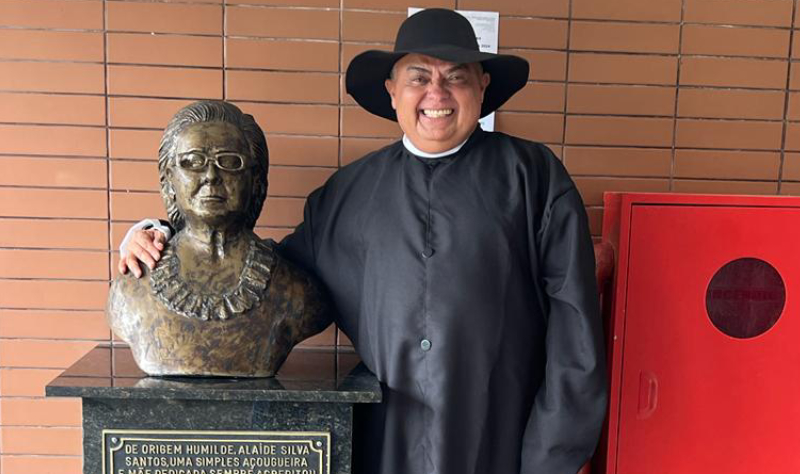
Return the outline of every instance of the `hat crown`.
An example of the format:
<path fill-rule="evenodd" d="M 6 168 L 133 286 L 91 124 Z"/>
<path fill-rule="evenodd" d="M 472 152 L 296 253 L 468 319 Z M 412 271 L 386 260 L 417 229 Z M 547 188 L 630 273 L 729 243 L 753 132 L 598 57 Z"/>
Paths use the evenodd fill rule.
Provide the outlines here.
<path fill-rule="evenodd" d="M 474 51 L 480 51 L 475 33 L 469 21 L 462 15 L 451 10 L 433 8 L 424 10 L 412 15 L 404 21 L 399 30 L 396 38 L 394 52 L 411 51 L 440 46 L 453 46 Z"/>

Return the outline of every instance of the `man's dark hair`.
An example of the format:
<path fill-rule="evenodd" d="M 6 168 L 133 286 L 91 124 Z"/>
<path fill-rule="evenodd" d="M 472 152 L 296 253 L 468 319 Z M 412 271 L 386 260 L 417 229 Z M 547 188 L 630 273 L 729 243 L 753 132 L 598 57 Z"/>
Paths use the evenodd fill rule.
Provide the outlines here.
<path fill-rule="evenodd" d="M 161 193 L 171 223 L 177 231 L 184 227 L 184 217 L 177 207 L 166 172 L 173 158 L 178 135 L 189 126 L 198 123 L 219 122 L 228 123 L 241 130 L 249 147 L 249 153 L 256 165 L 248 172 L 254 173 L 253 196 L 246 214 L 246 225 L 249 229 L 253 228 L 261 212 L 267 194 L 268 182 L 267 176 L 269 161 L 268 150 L 264 133 L 251 115 L 245 114 L 233 104 L 222 101 L 203 100 L 193 103 L 179 110 L 170 121 L 165 130 L 160 143 L 158 164 Z"/>

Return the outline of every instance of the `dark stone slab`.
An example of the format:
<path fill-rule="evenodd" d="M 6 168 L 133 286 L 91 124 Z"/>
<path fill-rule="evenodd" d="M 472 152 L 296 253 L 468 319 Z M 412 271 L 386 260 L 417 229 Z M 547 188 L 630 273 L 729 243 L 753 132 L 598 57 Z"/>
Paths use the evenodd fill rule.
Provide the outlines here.
<path fill-rule="evenodd" d="M 46 396 L 95 398 L 212 400 L 376 403 L 380 401 L 381 391 L 376 378 L 363 367 L 354 353 L 298 349 L 293 352 L 276 377 L 255 379 L 241 378 L 179 377 L 149 377 L 136 367 L 129 349 L 122 347 L 98 346 L 46 386 Z"/>
<path fill-rule="evenodd" d="M 98 346 L 46 387 L 47 396 L 83 397 L 84 474 L 99 474 L 103 472 L 102 430 L 201 432 L 256 432 L 273 431 L 330 433 L 331 442 L 330 473 L 345 474 L 350 472 L 352 444 L 352 416 L 354 403 L 378 403 L 381 399 L 381 388 L 375 377 L 360 364 L 355 354 L 308 350 L 295 350 L 276 378 L 264 379 L 231 379 L 176 377 L 169 378 L 145 376 L 134 364 L 129 350 L 122 347 Z"/>

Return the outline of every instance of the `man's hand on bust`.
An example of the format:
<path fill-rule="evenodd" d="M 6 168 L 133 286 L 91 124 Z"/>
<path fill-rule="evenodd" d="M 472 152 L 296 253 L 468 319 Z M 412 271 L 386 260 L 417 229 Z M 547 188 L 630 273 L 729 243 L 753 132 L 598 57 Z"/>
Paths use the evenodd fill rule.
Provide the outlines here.
<path fill-rule="evenodd" d="M 140 262 L 146 264 L 150 269 L 154 268 L 156 263 L 161 257 L 161 252 L 167 239 L 165 235 L 161 231 L 154 229 L 136 229 L 129 235 L 130 239 L 125 243 L 121 247 L 120 259 L 118 265 L 119 274 L 125 274 L 129 269 L 137 278 L 141 277 L 142 273 L 140 266 Z"/>

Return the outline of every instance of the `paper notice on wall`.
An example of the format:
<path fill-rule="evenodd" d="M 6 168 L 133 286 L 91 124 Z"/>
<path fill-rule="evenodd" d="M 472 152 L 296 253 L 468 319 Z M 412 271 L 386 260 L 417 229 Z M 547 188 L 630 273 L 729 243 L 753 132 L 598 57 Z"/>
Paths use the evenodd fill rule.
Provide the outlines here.
<path fill-rule="evenodd" d="M 475 31 L 480 50 L 484 52 L 497 53 L 498 49 L 499 12 L 477 11 L 455 10 L 469 20 L 472 26 Z M 479 121 L 481 128 L 486 131 L 494 131 L 494 112 L 483 118 Z M 408 17 L 422 10 L 422 8 L 408 7 Z"/>

